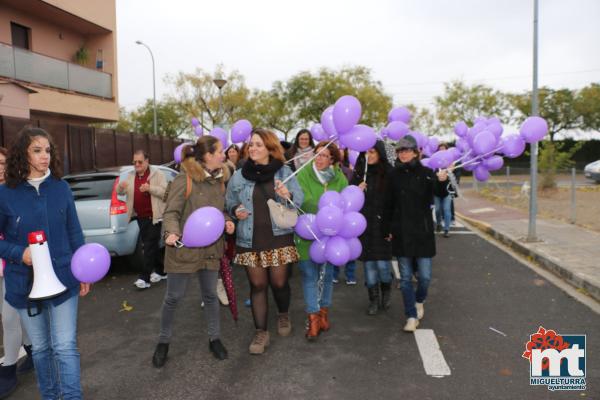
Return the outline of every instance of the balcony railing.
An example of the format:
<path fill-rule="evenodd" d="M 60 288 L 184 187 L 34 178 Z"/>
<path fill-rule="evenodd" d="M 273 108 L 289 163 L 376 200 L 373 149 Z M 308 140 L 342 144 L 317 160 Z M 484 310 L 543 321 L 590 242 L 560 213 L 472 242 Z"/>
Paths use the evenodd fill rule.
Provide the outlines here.
<path fill-rule="evenodd" d="M 60 60 L 23 49 L 0 43 L 0 76 L 37 84 L 105 98 L 112 98 L 112 78 L 110 74 L 83 67 L 79 65 Z"/>

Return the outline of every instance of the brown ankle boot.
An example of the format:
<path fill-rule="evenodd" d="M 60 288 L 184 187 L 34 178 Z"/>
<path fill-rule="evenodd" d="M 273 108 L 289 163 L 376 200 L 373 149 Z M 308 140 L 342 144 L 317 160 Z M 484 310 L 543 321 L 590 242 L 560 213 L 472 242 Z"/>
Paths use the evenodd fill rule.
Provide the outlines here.
<path fill-rule="evenodd" d="M 322 308 L 321 308 L 319 312 L 320 320 L 320 329 L 323 331 L 327 331 L 330 329 L 330 325 L 328 317 L 328 308 L 324 307 Z"/>
<path fill-rule="evenodd" d="M 270 336 L 268 331 L 260 330 L 257 329 L 254 337 L 249 347 L 249 352 L 254 355 L 263 354 L 268 346 L 270 341 Z"/>
<path fill-rule="evenodd" d="M 285 337 L 290 335 L 292 329 L 290 320 L 289 315 L 288 313 L 281 313 L 279 314 L 278 315 L 278 334 Z"/>
<path fill-rule="evenodd" d="M 320 330 L 320 317 L 319 313 L 312 313 L 308 315 L 308 320 L 307 329 L 305 335 L 308 340 L 314 340 L 318 337 Z"/>

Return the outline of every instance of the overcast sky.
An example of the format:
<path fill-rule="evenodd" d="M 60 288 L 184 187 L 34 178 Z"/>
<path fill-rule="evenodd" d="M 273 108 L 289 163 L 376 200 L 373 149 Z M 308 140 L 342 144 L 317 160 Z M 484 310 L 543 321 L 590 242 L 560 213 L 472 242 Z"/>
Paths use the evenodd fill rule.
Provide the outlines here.
<path fill-rule="evenodd" d="M 338 68 L 345 65 L 361 65 L 370 68 L 374 76 L 394 98 L 395 105 L 411 103 L 421 106 L 429 106 L 434 96 L 442 93 L 442 83 L 455 79 L 462 79 L 469 83 L 483 83 L 507 91 L 529 90 L 531 86 L 533 26 L 533 0 L 305 0 L 299 1 L 277 0 L 117 0 L 117 17 L 119 102 L 130 110 L 152 96 L 152 74 L 150 57 L 146 49 L 134 43 L 139 39 L 150 46 L 156 59 L 157 99 L 170 90 L 162 81 L 166 74 L 193 70 L 198 67 L 211 72 L 221 62 L 227 70 L 236 69 L 245 76 L 248 87 L 268 89 L 274 80 L 284 80 L 301 71 L 315 71 L 320 67 Z M 540 0 L 539 29 L 539 86 L 579 88 L 593 82 L 600 82 L 600 0 Z"/>

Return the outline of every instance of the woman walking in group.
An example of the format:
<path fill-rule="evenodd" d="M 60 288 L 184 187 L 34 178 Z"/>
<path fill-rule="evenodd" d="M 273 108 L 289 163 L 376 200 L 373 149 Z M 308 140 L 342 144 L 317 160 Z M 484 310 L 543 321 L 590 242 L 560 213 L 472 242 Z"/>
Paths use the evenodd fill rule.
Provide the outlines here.
<path fill-rule="evenodd" d="M 295 171 L 311 159 L 314 154 L 314 143 L 311 132 L 306 129 L 301 129 L 297 134 L 293 144 L 288 152 L 286 152 L 286 156 L 287 160 L 294 160 L 287 164 Z"/>
<path fill-rule="evenodd" d="M 290 303 L 289 264 L 298 261 L 298 254 L 293 241 L 293 228 L 279 228 L 271 218 L 267 200 L 273 199 L 292 208 L 290 201 L 299 206 L 304 198 L 295 176 L 284 185 L 281 183 L 293 173 L 285 164 L 283 150 L 276 135 L 268 130 L 258 128 L 253 130 L 248 149 L 249 157 L 241 169 L 236 171 L 227 188 L 226 206 L 231 215 L 235 215 L 238 221 L 236 232 L 237 253 L 234 263 L 245 267 L 250 286 L 251 306 L 256 331 L 249 348 L 250 354 L 263 354 L 270 341 L 270 337 L 267 327 L 268 305 L 268 286 L 272 290 L 278 310 L 278 335 L 287 336 L 291 334 L 291 324 L 288 312 Z"/>
<path fill-rule="evenodd" d="M 426 300 L 432 273 L 432 258 L 436 254 L 432 213 L 433 197 L 433 188 L 436 178 L 432 170 L 423 166 L 419 159 L 419 152 L 416 141 L 411 135 L 407 135 L 398 142 L 397 147 L 399 165 L 390 173 L 387 181 L 384 223 L 384 234 L 392 244 L 392 254 L 397 257 L 400 268 L 401 280 L 401 287 L 407 320 L 404 330 L 408 332 L 414 332 L 419 324 L 419 320 L 424 317 L 424 301 Z M 416 295 L 413 287 L 412 278 L 416 271 L 417 288 Z M 437 179 L 442 180 L 446 178 L 441 173 Z"/>
<path fill-rule="evenodd" d="M 165 270 L 169 275 L 167 282 L 167 291 L 163 303 L 159 339 L 153 357 L 153 365 L 158 368 L 164 365 L 167 357 L 176 307 L 185 294 L 188 283 L 194 276 L 199 280 L 205 315 L 207 319 L 209 342 L 209 349 L 218 360 L 225 360 L 228 354 L 220 339 L 220 327 L 219 304 L 217 298 L 217 280 L 221 257 L 224 252 L 224 240 L 221 236 L 216 242 L 208 246 L 195 248 L 179 247 L 179 242 L 187 219 L 193 212 L 202 207 L 213 207 L 224 211 L 225 182 L 229 179 L 229 169 L 223 165 L 224 157 L 221 142 L 212 136 L 203 136 L 193 145 L 184 147 L 182 154 L 181 173 L 172 181 L 163 218 L 166 248 L 165 259 Z M 233 234 L 235 227 L 228 215 L 224 213 L 226 233 Z"/>
<path fill-rule="evenodd" d="M 302 273 L 303 280 L 302 284 L 305 303 L 308 316 L 308 325 L 305 335 L 307 339 L 312 340 L 316 339 L 321 331 L 327 331 L 330 327 L 328 312 L 332 302 L 333 286 L 333 266 L 328 263 L 321 265 L 317 264 L 310 259 L 309 253 L 310 241 L 295 237 L 296 242 L 300 256 L 300 269 Z M 298 174 L 298 180 L 304 193 L 304 201 L 301 208 L 307 213 L 316 213 L 318 209 L 318 203 L 321 196 L 324 192 L 330 190 L 339 192 L 346 187 L 348 183 L 346 178 L 339 167 L 340 155 L 338 148 L 334 143 L 321 142 L 315 147 L 316 158 Z M 324 271 L 322 293 L 319 293 L 318 284 L 322 268 Z"/>
<path fill-rule="evenodd" d="M 453 198 L 451 192 L 453 193 L 454 189 L 448 180 L 441 181 L 437 180 L 434 186 L 434 198 L 436 221 L 436 231 L 439 232 L 443 229 L 443 236 L 447 239 L 449 236 L 449 232 L 452 216 L 452 204 Z M 444 143 L 439 145 L 439 150 L 447 150 L 448 146 Z"/>
<path fill-rule="evenodd" d="M 391 285 L 392 278 L 391 261 L 392 256 L 390 242 L 384 239 L 384 224 L 383 220 L 385 203 L 386 181 L 391 169 L 386 156 L 385 146 L 382 141 L 377 141 L 375 146 L 365 153 L 361 153 L 357 159 L 354 176 L 351 183 L 360 187 L 365 192 L 365 203 L 360 212 L 364 215 L 367 221 L 367 229 L 360 238 L 363 250 L 359 259 L 364 263 L 365 278 L 368 291 L 369 303 L 367 313 L 374 316 L 379 309 L 388 309 L 390 305 Z"/>
<path fill-rule="evenodd" d="M 17 386 L 17 375 L 30 371 L 34 368 L 33 366 L 31 341 L 29 339 L 26 330 L 22 329 L 22 324 L 17 310 L 8 303 L 4 297 L 5 290 L 3 285 L 5 285 L 3 276 L 5 264 L 4 260 L 0 260 L 0 298 L 2 302 L 1 311 L 2 317 L 3 339 L 4 358 L 0 367 L 0 399 L 4 398 L 10 394 Z M 6 163 L 8 152 L 6 148 L 0 146 L 0 185 L 5 185 L 5 175 Z M 27 355 L 25 360 L 17 367 L 18 354 L 22 345 L 26 351 Z M 0 234 L 0 240 L 3 240 L 3 235 Z"/>
<path fill-rule="evenodd" d="M 24 128 L 19 134 L 9 153 L 6 172 L 6 185 L 0 187 L 0 230 L 5 236 L 0 242 L 0 257 L 6 261 L 4 275 L 6 292 L 5 300 L 17 310 L 32 343 L 32 353 L 41 399 L 82 399 L 80 378 L 80 356 L 77 347 L 77 322 L 78 296 L 86 296 L 90 289 L 90 284 L 78 282 L 71 272 L 70 263 L 74 252 L 85 243 L 69 184 L 61 179 L 62 173 L 58 151 L 51 137 L 45 130 L 38 128 Z M 30 233 L 42 231 L 47 241 L 54 271 L 66 289 L 61 295 L 31 303 L 28 297 L 32 284 L 32 255 L 28 246 Z"/>

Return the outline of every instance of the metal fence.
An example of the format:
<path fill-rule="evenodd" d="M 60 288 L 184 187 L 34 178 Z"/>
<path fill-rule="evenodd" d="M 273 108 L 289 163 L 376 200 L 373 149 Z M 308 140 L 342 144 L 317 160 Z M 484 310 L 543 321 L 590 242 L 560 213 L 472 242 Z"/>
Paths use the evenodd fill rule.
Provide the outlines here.
<path fill-rule="evenodd" d="M 16 138 L 19 131 L 26 126 L 33 126 L 43 128 L 51 134 L 63 161 L 63 168 L 65 173 L 71 173 L 85 171 L 100 168 L 131 164 L 133 150 L 142 149 L 148 152 L 151 164 L 163 164 L 172 160 L 174 148 L 181 143 L 181 140 L 158 136 L 128 132 L 118 132 L 114 130 L 67 124 L 63 122 L 51 120 L 30 120 L 5 117 L 0 117 L 0 142 L 2 146 L 9 148 Z"/>

